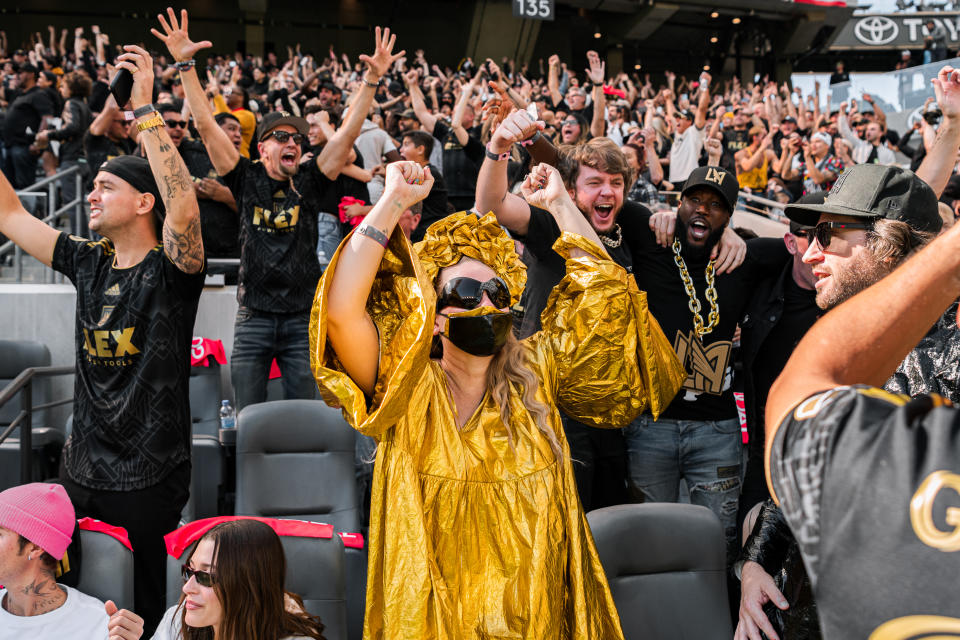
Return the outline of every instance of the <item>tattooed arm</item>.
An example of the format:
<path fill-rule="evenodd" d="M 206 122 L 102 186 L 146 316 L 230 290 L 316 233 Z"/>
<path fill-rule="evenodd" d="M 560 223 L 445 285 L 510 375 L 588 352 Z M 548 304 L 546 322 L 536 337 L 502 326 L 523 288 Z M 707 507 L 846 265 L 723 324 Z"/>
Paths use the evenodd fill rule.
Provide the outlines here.
<path fill-rule="evenodd" d="M 184 273 L 195 273 L 201 271 L 204 265 L 204 249 L 202 244 L 199 208 L 191 177 L 184 162 L 163 126 L 148 128 L 140 134 L 140 138 L 159 190 L 165 210 L 162 238 L 165 254 Z M 153 61 L 147 52 L 138 46 L 126 45 L 124 54 L 118 57 L 118 68 L 126 68 L 134 74 L 134 85 L 130 101 L 134 109 L 150 104 L 153 87 Z M 139 119 L 140 122 L 156 117 L 154 112 Z"/>

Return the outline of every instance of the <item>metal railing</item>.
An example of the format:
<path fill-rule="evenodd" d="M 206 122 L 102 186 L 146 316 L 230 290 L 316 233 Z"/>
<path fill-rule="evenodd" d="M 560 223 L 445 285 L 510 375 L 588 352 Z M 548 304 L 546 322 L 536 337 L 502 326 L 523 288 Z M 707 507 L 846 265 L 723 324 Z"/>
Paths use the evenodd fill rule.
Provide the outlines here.
<path fill-rule="evenodd" d="M 33 415 L 38 411 L 64 405 L 73 402 L 73 398 L 49 402 L 39 405 L 33 406 L 33 382 L 35 378 L 75 374 L 75 366 L 47 366 L 27 368 L 23 371 L 0 392 L 0 408 L 19 394 L 21 410 L 0 435 L 0 443 L 4 442 L 19 426 L 20 467 L 21 484 L 32 483 L 32 431 Z"/>
<path fill-rule="evenodd" d="M 63 217 L 72 215 L 71 226 L 73 234 L 79 234 L 83 226 L 85 212 L 83 204 L 84 200 L 82 184 L 83 180 L 81 166 L 76 165 L 36 182 L 30 186 L 15 192 L 21 200 L 26 199 L 45 200 L 47 215 L 42 220 L 46 225 L 57 226 Z M 8 241 L 0 247 L 0 259 L 12 252 L 14 257 L 15 280 L 19 283 L 23 281 L 23 263 L 24 251 L 12 241 Z M 58 207 L 59 197 L 58 185 L 65 179 L 74 179 L 76 198 Z M 54 271 L 48 268 L 45 273 L 44 282 L 54 283 Z"/>

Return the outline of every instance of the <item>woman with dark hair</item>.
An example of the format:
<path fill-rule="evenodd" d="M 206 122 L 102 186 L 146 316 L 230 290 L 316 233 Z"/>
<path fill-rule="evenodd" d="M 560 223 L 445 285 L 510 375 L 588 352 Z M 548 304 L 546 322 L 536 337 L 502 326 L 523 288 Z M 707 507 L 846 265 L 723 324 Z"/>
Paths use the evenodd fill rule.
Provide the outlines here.
<path fill-rule="evenodd" d="M 153 640 L 239 640 L 249 638 L 260 640 L 323 640 L 323 626 L 318 618 L 305 612 L 300 597 L 285 590 L 286 562 L 280 538 L 268 524 L 255 520 L 241 519 L 220 524 L 209 530 L 199 541 L 181 569 L 184 580 L 180 602 L 166 611 L 154 636 Z"/>
<path fill-rule="evenodd" d="M 395 162 L 387 166 L 384 193 L 359 227 L 341 244 L 320 283 L 311 318 L 311 363 L 325 402 L 341 408 L 352 427 L 377 440 L 370 518 L 369 559 L 364 637 L 397 640 L 477 640 L 489 638 L 623 640 L 619 620 L 577 493 L 571 457 L 558 410 L 595 426 L 622 426 L 651 404 L 656 411 L 670 401 L 686 376 L 631 276 L 609 257 L 600 239 L 571 199 L 557 170 L 542 163 L 527 176 L 521 188 L 527 202 L 551 212 L 563 234 L 553 247 L 566 260 L 567 275 L 553 291 L 542 316 L 542 330 L 521 341 L 514 336 L 511 309 L 519 301 L 527 274 L 511 240 L 491 214 L 453 213 L 432 224 L 414 248 L 396 226 L 402 213 L 428 194 L 434 182 L 430 171 L 414 162 Z"/>

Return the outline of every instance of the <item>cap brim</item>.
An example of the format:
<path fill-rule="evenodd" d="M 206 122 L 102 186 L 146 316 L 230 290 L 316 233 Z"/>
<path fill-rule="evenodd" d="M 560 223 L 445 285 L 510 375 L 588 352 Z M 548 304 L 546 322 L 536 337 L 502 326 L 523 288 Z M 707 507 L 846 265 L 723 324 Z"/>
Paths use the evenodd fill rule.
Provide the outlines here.
<path fill-rule="evenodd" d="M 309 132 L 309 124 L 302 118 L 295 116 L 289 116 L 280 118 L 271 124 L 270 128 L 260 132 L 257 140 L 262 141 L 266 135 L 280 126 L 286 125 L 293 126 L 302 136 L 307 136 Z"/>
<path fill-rule="evenodd" d="M 815 205 L 788 204 L 784 209 L 785 215 L 792 221 L 802 225 L 813 227 L 818 223 L 821 215 L 826 214 L 840 215 L 861 218 L 878 218 L 878 215 L 847 207 L 827 204 Z"/>

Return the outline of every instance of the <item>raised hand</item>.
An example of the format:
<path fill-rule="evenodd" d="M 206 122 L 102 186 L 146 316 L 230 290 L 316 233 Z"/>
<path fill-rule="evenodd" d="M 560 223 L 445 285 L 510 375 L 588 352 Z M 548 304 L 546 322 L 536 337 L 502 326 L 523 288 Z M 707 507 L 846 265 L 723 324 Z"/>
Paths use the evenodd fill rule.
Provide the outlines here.
<path fill-rule="evenodd" d="M 207 40 L 196 43 L 190 40 L 188 32 L 188 15 L 186 9 L 182 9 L 179 22 L 173 9 L 168 7 L 167 12 L 169 24 L 162 14 L 158 14 L 158 19 L 163 29 L 163 33 L 152 27 L 150 32 L 163 42 L 176 62 L 180 62 L 193 59 L 196 53 L 202 49 L 212 47 L 212 43 Z"/>
<path fill-rule="evenodd" d="M 589 67 L 585 72 L 591 83 L 596 86 L 602 86 L 605 76 L 605 62 L 600 57 L 596 51 L 588 51 L 587 56 Z"/>
<path fill-rule="evenodd" d="M 154 81 L 153 60 L 147 51 L 136 45 L 124 45 L 125 53 L 118 55 L 116 68 L 129 70 L 133 75 L 133 87 L 131 92 L 130 103 L 133 109 L 150 104 L 152 100 Z M 119 105 L 122 109 L 125 105 Z"/>
<path fill-rule="evenodd" d="M 405 54 L 405 50 L 402 50 L 396 54 L 391 54 L 396 40 L 396 35 L 392 35 L 389 28 L 382 29 L 378 26 L 375 30 L 375 50 L 372 56 L 364 54 L 359 55 L 359 60 L 367 65 L 369 72 L 375 76 L 377 80 L 385 74 L 393 63 Z"/>
<path fill-rule="evenodd" d="M 558 55 L 554 54 L 549 57 L 548 62 L 549 65 L 559 67 L 560 63 L 560 59 Z"/>
<path fill-rule="evenodd" d="M 945 118 L 953 118 L 960 117 L 960 71 L 949 66 L 945 66 L 939 72 L 937 78 L 932 79 L 937 102 Z"/>
<path fill-rule="evenodd" d="M 397 209 L 396 215 L 397 219 L 401 213 L 412 205 L 428 196 L 435 180 L 428 167 L 422 167 L 417 162 L 403 161 L 397 161 L 388 165 L 386 171 L 383 198 L 388 198 L 388 202 L 396 201 L 400 205 Z"/>
<path fill-rule="evenodd" d="M 533 168 L 531 172 L 527 175 L 520 188 L 521 193 L 526 201 L 532 206 L 550 210 L 557 204 L 565 199 L 569 201 L 570 197 L 556 168 L 546 163 L 540 163 Z"/>
<path fill-rule="evenodd" d="M 517 110 L 510 114 L 502 121 L 494 132 L 489 143 L 491 150 L 495 153 L 504 153 L 510 150 L 513 144 L 521 142 L 531 137 L 539 130 L 543 130 L 545 126 L 544 120 L 535 120 L 526 110 Z"/>

